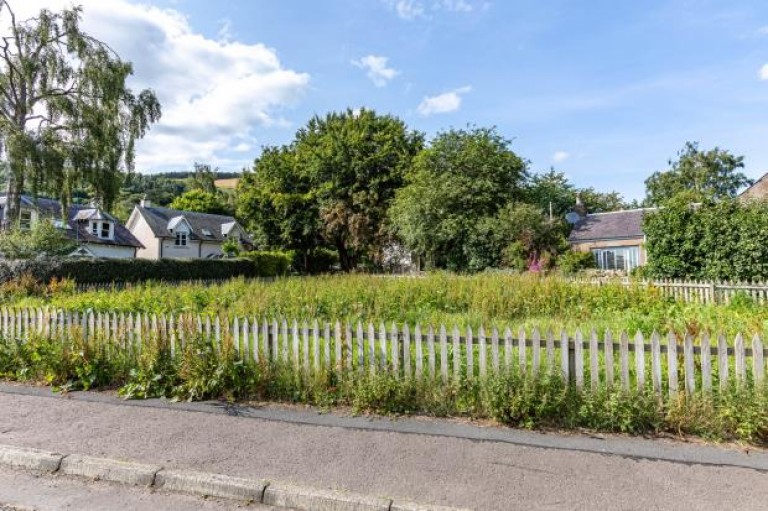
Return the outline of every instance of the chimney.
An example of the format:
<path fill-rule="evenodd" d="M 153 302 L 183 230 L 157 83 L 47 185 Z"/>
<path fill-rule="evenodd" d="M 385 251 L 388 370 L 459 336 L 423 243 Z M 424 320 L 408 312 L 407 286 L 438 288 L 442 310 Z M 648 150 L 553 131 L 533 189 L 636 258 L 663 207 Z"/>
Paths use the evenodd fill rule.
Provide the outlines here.
<path fill-rule="evenodd" d="M 145 195 L 140 201 L 139 205 L 143 208 L 150 208 L 151 206 L 151 202 Z"/>
<path fill-rule="evenodd" d="M 573 210 L 582 218 L 586 218 L 587 214 L 587 210 L 581 199 L 580 193 L 578 191 L 576 194 L 576 203 Z"/>

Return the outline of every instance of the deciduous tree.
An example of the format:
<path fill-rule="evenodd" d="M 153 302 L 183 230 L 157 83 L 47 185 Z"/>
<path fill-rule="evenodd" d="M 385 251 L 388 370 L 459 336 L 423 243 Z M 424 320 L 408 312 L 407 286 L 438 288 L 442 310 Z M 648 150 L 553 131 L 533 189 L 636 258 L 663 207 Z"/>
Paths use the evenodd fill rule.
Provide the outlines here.
<path fill-rule="evenodd" d="M 193 189 L 177 197 L 171 202 L 170 207 L 179 210 L 213 214 L 226 215 L 231 213 L 218 195 L 201 189 Z"/>
<path fill-rule="evenodd" d="M 470 258 L 468 242 L 479 225 L 488 219 L 495 217 L 505 205 L 523 199 L 527 173 L 527 163 L 511 150 L 511 142 L 500 135 L 495 128 L 454 129 L 438 134 L 429 146 L 418 154 L 407 177 L 406 186 L 399 191 L 390 215 L 398 234 L 409 248 L 425 255 L 429 265 L 457 270 L 470 269 Z"/>
<path fill-rule="evenodd" d="M 58 189 L 66 205 L 70 191 L 77 182 L 88 183 L 108 208 L 118 194 L 122 172 L 133 168 L 135 140 L 142 137 L 161 114 L 160 104 L 152 91 L 144 90 L 135 95 L 125 84 L 132 71 L 131 64 L 122 60 L 109 46 L 84 32 L 80 27 L 81 9 L 75 8 L 54 12 L 44 9 L 34 19 L 18 20 L 7 0 L 0 0 L 0 153 L 9 164 L 7 221 L 12 223 L 18 219 L 21 193 L 27 189 L 35 193 L 42 186 Z"/>
<path fill-rule="evenodd" d="M 255 165 L 253 173 L 243 177 L 239 187 L 238 210 L 241 216 L 263 231 L 270 243 L 282 248 L 312 249 L 326 245 L 337 251 L 342 269 L 351 270 L 364 261 L 379 265 L 384 245 L 392 238 L 386 219 L 388 211 L 396 190 L 402 186 L 405 174 L 413 158 L 423 146 L 422 135 L 412 131 L 398 118 L 388 115 L 378 115 L 372 109 L 328 114 L 324 117 L 316 116 L 297 132 L 294 142 L 287 147 L 266 149 Z"/>
<path fill-rule="evenodd" d="M 687 192 L 693 201 L 698 202 L 713 199 L 735 197 L 739 189 L 752 183 L 739 169 L 744 169 L 743 156 L 736 156 L 726 150 L 722 150 L 717 147 L 708 151 L 699 150 L 698 143 L 687 142 L 684 147 L 678 154 L 678 160 L 669 162 L 670 168 L 665 171 L 656 172 L 646 180 L 646 205 L 660 205 L 683 192 Z"/>

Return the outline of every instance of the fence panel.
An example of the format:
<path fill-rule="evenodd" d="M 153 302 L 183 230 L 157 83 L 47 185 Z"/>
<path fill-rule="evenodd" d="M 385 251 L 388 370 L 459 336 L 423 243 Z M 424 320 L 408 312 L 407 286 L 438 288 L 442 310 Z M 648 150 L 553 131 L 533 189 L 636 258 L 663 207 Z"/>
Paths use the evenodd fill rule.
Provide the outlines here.
<path fill-rule="evenodd" d="M 204 342 L 217 353 L 230 345 L 243 363 L 281 362 L 304 374 L 337 371 L 340 377 L 351 379 L 368 372 L 373 375 L 382 372 L 406 379 L 474 380 L 511 371 L 533 378 L 557 373 L 580 390 L 585 386 L 585 363 L 589 372 L 589 391 L 620 384 L 622 390 L 652 391 L 659 395 L 677 396 L 681 381 L 686 395 L 726 390 L 732 385 L 742 387 L 761 385 L 765 380 L 766 349 L 759 335 L 753 335 L 748 343 L 740 332 L 731 342 L 722 334 L 712 338 L 706 331 L 697 337 L 683 334 L 681 346 L 674 332 L 668 332 L 664 338 L 655 330 L 648 339 L 639 331 L 631 341 L 627 332 L 618 333 L 618 343 L 610 331 L 605 331 L 602 341 L 593 329 L 586 340 L 579 328 L 571 338 L 564 330 L 558 342 L 549 330 L 543 343 L 540 328 L 533 328 L 528 334 L 522 328 L 516 337 L 507 327 L 500 338 L 499 328 L 480 325 L 476 332 L 468 325 L 464 337 L 455 326 L 450 339 L 446 325 L 429 326 L 425 332 L 420 324 L 393 323 L 389 333 L 383 323 L 376 329 L 373 323 L 323 323 L 322 330 L 319 322 L 284 318 L 268 320 L 244 317 L 205 316 L 182 314 L 130 314 L 100 311 L 76 312 L 48 309 L 17 309 L 1 308 L 0 313 L 0 334 L 7 340 L 25 341 L 42 336 L 65 343 L 80 337 L 109 356 L 135 357 L 154 343 L 163 343 L 172 358 L 179 357 L 192 342 Z"/>

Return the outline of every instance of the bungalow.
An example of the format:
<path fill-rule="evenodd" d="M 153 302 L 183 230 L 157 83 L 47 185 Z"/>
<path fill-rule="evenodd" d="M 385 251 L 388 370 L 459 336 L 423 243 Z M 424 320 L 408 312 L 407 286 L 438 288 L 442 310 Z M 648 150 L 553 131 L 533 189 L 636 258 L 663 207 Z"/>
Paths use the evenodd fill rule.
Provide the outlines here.
<path fill-rule="evenodd" d="M 645 249 L 645 237 L 642 226 L 644 216 L 656 208 L 626 210 L 611 212 L 587 214 L 579 200 L 573 213 L 569 213 L 566 218 L 574 226 L 567 240 L 574 250 L 589 251 L 594 255 L 597 267 L 602 270 L 615 270 L 628 272 L 646 263 L 647 257 Z"/>
<path fill-rule="evenodd" d="M 252 243 L 245 231 L 232 216 L 218 215 L 184 211 L 161 207 L 153 207 L 149 201 L 144 199 L 134 209 L 126 225 L 133 235 L 143 244 L 144 248 L 137 251 L 137 257 L 148 259 L 206 259 L 222 257 L 224 255 L 223 244 L 229 240 L 235 240 L 239 245 L 250 247 Z"/>
<path fill-rule="evenodd" d="M 19 225 L 20 230 L 29 230 L 38 222 L 45 219 L 53 222 L 56 227 L 63 229 L 68 237 L 77 242 L 78 247 L 69 255 L 75 257 L 112 258 L 116 259 L 135 258 L 137 250 L 144 248 L 142 244 L 114 217 L 96 205 L 70 205 L 65 220 L 62 216 L 62 207 L 60 202 L 49 198 L 35 198 L 22 194 L 20 206 Z M 7 207 L 7 194 L 0 194 L 0 223 L 2 223 Z"/>

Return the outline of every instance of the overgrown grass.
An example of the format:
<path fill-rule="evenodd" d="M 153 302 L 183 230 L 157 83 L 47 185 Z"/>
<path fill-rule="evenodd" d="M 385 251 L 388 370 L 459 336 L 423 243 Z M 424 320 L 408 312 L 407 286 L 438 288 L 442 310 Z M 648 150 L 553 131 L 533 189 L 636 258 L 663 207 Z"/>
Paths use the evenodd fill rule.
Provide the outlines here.
<path fill-rule="evenodd" d="M 518 328 L 522 327 L 558 330 L 595 329 L 601 334 L 606 330 L 650 333 L 654 330 L 698 334 L 703 331 L 722 332 L 732 335 L 738 332 L 764 334 L 768 332 L 768 308 L 758 306 L 745 296 L 728 305 L 685 304 L 662 296 L 659 290 L 610 284 L 600 287 L 567 281 L 557 277 L 495 273 L 466 276 L 437 273 L 424 278 L 392 278 L 358 275 L 282 278 L 271 282 L 236 279 L 224 284 L 209 287 L 194 285 L 171 287 L 158 283 L 150 283 L 121 291 L 74 292 L 73 287 L 60 284 L 43 292 L 5 292 L 0 299 L 5 305 L 38 307 L 45 305 L 74 310 L 141 312 L 194 312 L 232 316 L 285 317 L 296 319 L 402 322 L 465 327 L 481 325 Z"/>
<path fill-rule="evenodd" d="M 511 426 L 529 428 L 588 428 L 593 430 L 636 434 L 667 432 L 696 435 L 715 440 L 735 440 L 768 446 L 768 387 L 734 386 L 709 394 L 681 395 L 668 401 L 649 391 L 624 391 L 616 387 L 579 391 L 556 375 L 544 374 L 534 378 L 515 369 L 487 378 L 444 382 L 439 378 L 397 378 L 387 373 L 328 371 L 309 373 L 282 362 L 256 362 L 238 360 L 234 346 L 227 340 L 217 347 L 200 339 L 190 339 L 184 349 L 172 358 L 169 345 L 149 338 L 138 351 L 122 351 L 98 341 L 84 342 L 76 335 L 69 339 L 53 341 L 34 338 L 26 342 L 0 339 L 0 378 L 50 384 L 62 389 L 116 388 L 124 398 L 166 397 L 176 400 L 195 400 L 221 398 L 233 400 L 268 400 L 310 404 L 326 407 L 341 405 L 352 406 L 356 411 L 389 414 L 416 414 L 491 419 Z"/>

